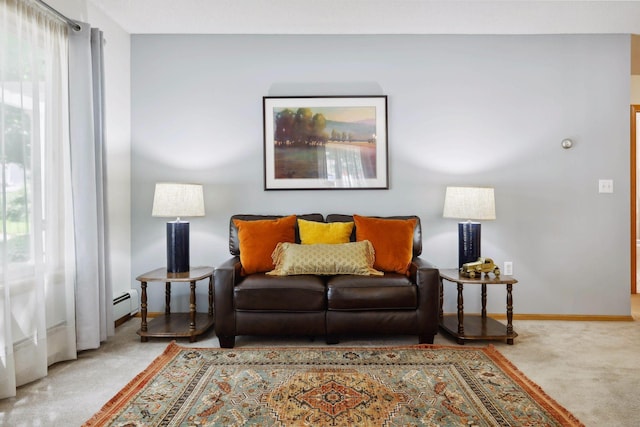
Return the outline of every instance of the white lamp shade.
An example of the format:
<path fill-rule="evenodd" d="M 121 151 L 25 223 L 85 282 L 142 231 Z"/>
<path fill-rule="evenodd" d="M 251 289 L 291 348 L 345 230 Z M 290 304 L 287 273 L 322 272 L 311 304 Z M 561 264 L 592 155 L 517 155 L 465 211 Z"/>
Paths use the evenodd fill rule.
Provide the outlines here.
<path fill-rule="evenodd" d="M 495 207 L 494 189 L 485 187 L 447 187 L 445 198 L 443 217 L 470 220 L 496 220 Z"/>
<path fill-rule="evenodd" d="M 156 183 L 152 211 L 152 216 L 157 217 L 192 217 L 205 215 L 203 191 L 203 186 L 199 184 L 167 183 Z"/>

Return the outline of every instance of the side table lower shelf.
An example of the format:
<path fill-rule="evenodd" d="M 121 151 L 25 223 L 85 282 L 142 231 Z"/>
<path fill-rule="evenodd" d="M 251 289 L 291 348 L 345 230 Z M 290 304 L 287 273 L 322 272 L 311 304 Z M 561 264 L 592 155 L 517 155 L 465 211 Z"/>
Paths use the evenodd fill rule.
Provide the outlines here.
<path fill-rule="evenodd" d="M 187 272 L 168 272 L 166 268 L 159 268 L 141 275 L 136 278 L 141 284 L 141 327 L 137 332 L 143 342 L 147 342 L 150 337 L 188 337 L 191 342 L 197 341 L 197 337 L 204 333 L 214 325 L 213 271 L 213 267 L 191 267 Z M 165 310 L 164 315 L 147 320 L 147 289 L 148 283 L 164 282 L 165 286 Z M 183 283 L 188 283 L 190 288 L 189 299 L 189 313 L 171 313 L 171 288 L 172 282 Z M 208 313 L 198 313 L 196 303 L 196 286 L 197 282 L 208 278 Z"/>
<path fill-rule="evenodd" d="M 513 339 L 519 335 L 515 332 L 508 334 L 506 325 L 490 317 L 483 317 L 479 315 L 473 315 L 465 314 L 463 322 L 463 335 L 459 334 L 458 327 L 458 316 L 455 314 L 445 314 L 440 321 L 440 327 L 457 339 L 458 344 L 464 344 L 465 340 L 502 340 L 506 339 L 508 344 L 513 344 Z"/>
<path fill-rule="evenodd" d="M 440 299 L 439 322 L 440 327 L 446 332 L 457 339 L 458 344 L 464 344 L 466 340 L 506 340 L 511 346 L 518 334 L 514 332 L 512 323 L 513 313 L 513 297 L 512 293 L 513 285 L 519 282 L 512 276 L 496 276 L 492 277 L 488 274 L 482 274 L 478 277 L 468 277 L 464 275 L 457 269 L 445 269 L 440 271 Z M 507 291 L 506 306 L 507 325 L 487 316 L 487 285 L 504 285 Z M 464 302 L 463 293 L 464 285 L 481 285 L 481 297 L 482 311 L 481 315 L 464 313 Z M 457 314 L 444 314 L 443 310 L 444 296 L 444 281 L 455 283 L 457 290 Z"/>
<path fill-rule="evenodd" d="M 196 313 L 195 320 L 196 330 L 189 330 L 190 318 L 190 313 L 170 313 L 150 319 L 147 324 L 147 331 L 138 330 L 137 334 L 144 340 L 149 337 L 188 337 L 191 341 L 195 341 L 195 338 L 205 333 L 214 323 L 214 317 L 206 313 Z"/>

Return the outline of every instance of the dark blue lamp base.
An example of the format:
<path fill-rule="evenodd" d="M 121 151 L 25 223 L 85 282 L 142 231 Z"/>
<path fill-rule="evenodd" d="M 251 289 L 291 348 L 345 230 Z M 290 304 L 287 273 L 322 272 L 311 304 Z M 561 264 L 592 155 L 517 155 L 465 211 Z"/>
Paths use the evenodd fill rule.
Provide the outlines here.
<path fill-rule="evenodd" d="M 480 256 L 481 226 L 482 224 L 468 221 L 466 222 L 462 222 L 458 224 L 459 240 L 459 269 L 464 263 L 477 261 Z"/>
<path fill-rule="evenodd" d="M 185 272 L 189 271 L 189 222 L 177 221 L 167 222 L 167 272 L 174 273 Z"/>

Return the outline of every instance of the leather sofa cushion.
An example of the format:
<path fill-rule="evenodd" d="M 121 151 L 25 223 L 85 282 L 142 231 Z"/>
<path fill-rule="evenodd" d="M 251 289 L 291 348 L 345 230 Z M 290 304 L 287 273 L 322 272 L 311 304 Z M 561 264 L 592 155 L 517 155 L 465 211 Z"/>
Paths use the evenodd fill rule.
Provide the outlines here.
<path fill-rule="evenodd" d="M 389 310 L 406 309 L 415 310 L 417 306 L 417 289 L 405 275 L 396 273 L 385 273 L 385 276 L 353 276 L 349 275 L 339 276 L 334 276 L 328 279 L 327 286 L 327 305 L 329 310 Z"/>
<path fill-rule="evenodd" d="M 243 281 L 234 288 L 235 310 L 280 311 L 290 311 L 301 312 L 326 310 L 325 284 L 321 277 L 310 275 L 286 276 L 268 276 L 259 272 L 246 277 Z"/>

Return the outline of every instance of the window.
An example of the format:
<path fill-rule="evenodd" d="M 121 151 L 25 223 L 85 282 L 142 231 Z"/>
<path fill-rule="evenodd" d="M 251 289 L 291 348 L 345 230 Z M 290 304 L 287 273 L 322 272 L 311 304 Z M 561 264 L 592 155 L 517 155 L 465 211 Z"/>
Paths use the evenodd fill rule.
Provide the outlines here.
<path fill-rule="evenodd" d="M 71 197 L 68 103 L 68 42 L 66 25 L 45 15 L 30 2 L 3 0 L 0 7 L 0 314 L 0 378 L 15 378 L 15 384 L 0 382 L 0 398 L 15 394 L 15 385 L 20 385 L 46 375 L 48 364 L 75 357 L 74 279 L 75 267 Z"/>

